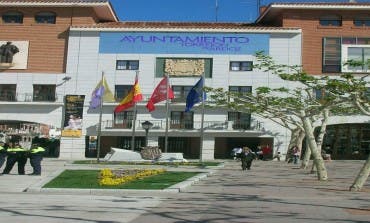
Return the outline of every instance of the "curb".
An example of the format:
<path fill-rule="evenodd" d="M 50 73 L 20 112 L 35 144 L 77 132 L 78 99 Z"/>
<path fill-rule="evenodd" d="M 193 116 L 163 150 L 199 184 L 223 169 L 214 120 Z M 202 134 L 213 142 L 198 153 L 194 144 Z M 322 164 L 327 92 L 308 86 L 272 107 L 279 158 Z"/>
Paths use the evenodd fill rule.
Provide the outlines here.
<path fill-rule="evenodd" d="M 209 170 L 211 171 L 201 173 L 186 180 L 161 190 L 151 190 L 129 189 L 78 189 L 70 188 L 72 189 L 62 188 L 43 188 L 43 186 L 56 177 L 62 173 L 66 169 L 61 169 L 52 173 L 40 181 L 34 184 L 23 190 L 23 192 L 36 193 L 45 193 L 68 194 L 72 194 L 95 195 L 112 195 L 132 193 L 146 194 L 165 193 L 178 193 L 182 191 L 186 188 L 203 179 L 211 175 L 215 172 L 215 169 Z"/>

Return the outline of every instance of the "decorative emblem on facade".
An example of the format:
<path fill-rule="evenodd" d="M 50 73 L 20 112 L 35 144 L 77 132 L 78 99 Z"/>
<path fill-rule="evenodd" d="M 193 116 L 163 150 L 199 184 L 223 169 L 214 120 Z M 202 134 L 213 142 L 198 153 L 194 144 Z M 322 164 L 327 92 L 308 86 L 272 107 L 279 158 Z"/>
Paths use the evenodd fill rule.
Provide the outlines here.
<path fill-rule="evenodd" d="M 0 62 L 2 66 L 12 66 L 13 62 L 13 57 L 15 54 L 19 52 L 19 51 L 18 47 L 12 44 L 12 42 L 8 41 L 7 43 L 0 46 Z"/>
<path fill-rule="evenodd" d="M 166 59 L 165 62 L 165 73 L 171 76 L 201 76 L 205 71 L 205 60 L 203 59 Z"/>

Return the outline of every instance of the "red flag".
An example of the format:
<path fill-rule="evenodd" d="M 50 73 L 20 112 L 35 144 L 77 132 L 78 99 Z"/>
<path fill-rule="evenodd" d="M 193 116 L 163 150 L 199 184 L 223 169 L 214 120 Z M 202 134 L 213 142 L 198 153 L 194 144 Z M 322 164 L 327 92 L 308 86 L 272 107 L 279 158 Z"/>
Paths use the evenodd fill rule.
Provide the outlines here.
<path fill-rule="evenodd" d="M 150 112 L 154 110 L 155 110 L 155 108 L 154 104 L 166 100 L 167 90 L 166 92 L 167 82 L 168 78 L 166 77 L 165 76 L 157 86 L 154 91 L 151 97 L 146 106 L 149 111 Z M 168 85 L 168 99 L 172 99 L 174 98 L 174 94 L 169 84 Z"/>
<path fill-rule="evenodd" d="M 119 105 L 117 105 L 114 111 L 116 113 L 120 112 L 131 107 L 135 105 L 135 103 L 141 101 L 142 99 L 142 95 L 140 87 L 138 83 L 138 77 L 136 74 L 135 81 L 135 82 L 132 88 L 126 97 L 121 101 Z"/>

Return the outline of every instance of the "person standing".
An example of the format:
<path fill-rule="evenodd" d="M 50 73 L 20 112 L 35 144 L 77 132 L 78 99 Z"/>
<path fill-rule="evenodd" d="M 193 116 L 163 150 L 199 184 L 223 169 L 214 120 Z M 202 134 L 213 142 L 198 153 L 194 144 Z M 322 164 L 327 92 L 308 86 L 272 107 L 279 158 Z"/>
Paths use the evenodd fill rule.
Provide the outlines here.
<path fill-rule="evenodd" d="M 20 143 L 15 143 L 14 146 L 9 146 L 11 147 L 7 149 L 7 152 L 8 156 L 5 169 L 3 170 L 3 174 L 9 174 L 13 167 L 16 162 L 18 163 L 18 174 L 20 175 L 24 175 L 25 173 L 25 165 L 27 161 L 27 158 L 26 149 L 22 148 L 19 144 Z"/>
<path fill-rule="evenodd" d="M 29 174 L 30 175 L 41 175 L 41 162 L 43 158 L 43 154 L 45 151 L 45 149 L 37 144 L 33 144 L 30 150 L 30 155 L 29 153 L 30 159 L 30 163 L 33 169 L 33 173 Z"/>
<path fill-rule="evenodd" d="M 5 161 L 7 154 L 6 155 L 7 151 L 7 145 L 5 143 L 1 142 L 0 143 L 0 168 L 2 167 Z"/>
<path fill-rule="evenodd" d="M 294 164 L 298 164 L 300 155 L 300 148 L 299 150 L 298 146 L 294 146 L 292 149 L 293 157 L 293 162 Z"/>

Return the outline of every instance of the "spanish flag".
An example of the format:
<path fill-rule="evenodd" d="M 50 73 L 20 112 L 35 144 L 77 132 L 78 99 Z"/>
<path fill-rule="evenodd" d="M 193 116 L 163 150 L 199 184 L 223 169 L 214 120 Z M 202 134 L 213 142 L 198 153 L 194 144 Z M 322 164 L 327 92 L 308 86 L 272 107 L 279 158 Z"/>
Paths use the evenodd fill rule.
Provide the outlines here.
<path fill-rule="evenodd" d="M 117 113 L 129 108 L 135 105 L 136 102 L 142 101 L 143 98 L 140 87 L 138 83 L 138 75 L 136 75 L 135 80 L 135 82 L 132 88 L 126 97 L 121 101 L 119 105 L 117 105 L 114 111 L 114 113 Z"/>

